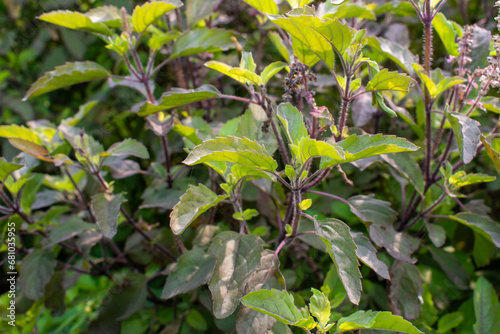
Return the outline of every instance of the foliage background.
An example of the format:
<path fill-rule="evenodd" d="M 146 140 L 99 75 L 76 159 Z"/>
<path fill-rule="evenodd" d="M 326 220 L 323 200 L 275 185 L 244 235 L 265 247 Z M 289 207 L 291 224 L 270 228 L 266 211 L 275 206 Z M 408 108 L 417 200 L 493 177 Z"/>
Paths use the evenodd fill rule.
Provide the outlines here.
<path fill-rule="evenodd" d="M 91 100 L 98 100 L 99 104 L 82 120 L 80 126 L 107 147 L 126 138 L 139 138 L 148 147 L 152 161 L 162 162 L 163 155 L 160 143 L 150 130 L 146 129 L 144 120 L 129 109 L 144 98 L 124 87 L 110 88 L 103 82 L 91 82 L 56 91 L 25 102 L 20 102 L 30 85 L 46 72 L 68 61 L 92 60 L 102 64 L 105 68 L 119 70 L 120 62 L 104 48 L 101 40 L 89 34 L 52 26 L 34 18 L 47 11 L 64 8 L 84 12 L 92 8 L 106 4 L 125 7 L 129 13 L 140 1 L 84 1 L 62 0 L 57 1 L 3 0 L 0 5 L 0 124 L 21 124 L 38 119 L 46 119 L 57 124 L 75 113 L 81 105 Z M 18 305 L 27 329 L 37 326 L 41 332 L 59 333 L 84 332 L 88 321 L 96 318 L 99 306 L 112 286 L 111 281 L 103 277 L 95 278 L 85 275 L 66 294 L 67 311 L 56 313 L 47 308 L 39 307 L 40 314 L 34 314 L 32 302 L 22 298 Z M 454 333 L 469 333 L 474 322 L 471 290 L 461 291 L 441 271 L 424 248 L 418 255 L 422 275 L 431 275 L 432 284 L 428 286 L 424 298 L 433 298 L 432 307 L 424 308 L 418 322 L 436 327 L 437 321 L 442 316 L 456 311 L 463 312 L 465 319 Z M 310 286 L 318 288 L 330 268 L 330 260 L 327 255 L 307 246 L 294 245 L 295 249 L 280 261 L 289 287 L 307 300 Z M 160 309 L 153 332 L 160 332 L 160 327 L 171 325 L 180 313 L 189 318 L 182 326 L 181 333 L 223 332 L 232 325 L 213 318 L 202 302 L 209 294 L 206 288 L 193 308 L 188 298 L 180 298 Z M 376 193 L 378 198 L 394 203 L 400 200 L 394 196 L 399 187 L 386 170 L 370 170 L 361 173 L 347 166 L 346 173 L 356 186 L 350 187 L 337 177 L 329 180 L 321 189 L 344 198 L 359 194 Z M 245 49 L 261 55 L 260 65 L 280 59 L 279 53 L 269 41 L 263 42 L 262 51 L 258 53 L 260 36 L 255 12 L 240 0 L 223 0 L 219 10 L 229 17 L 225 29 L 233 29 L 245 37 Z M 413 12 L 402 16 L 383 15 L 365 27 L 374 34 L 410 42 L 407 48 L 415 54 L 421 54 L 422 40 L 422 26 Z M 500 283 L 500 257 L 497 249 L 488 265 L 478 268 L 465 258 L 473 246 L 470 231 L 457 224 L 442 223 L 458 256 L 471 278 L 478 274 L 487 277 L 497 290 Z M 495 23 L 493 19 L 492 1 L 457 1 L 448 2 L 443 8 L 446 17 L 463 25 L 476 23 L 495 33 Z M 163 209 L 139 209 L 145 200 L 141 196 L 148 185 L 144 176 L 139 174 L 115 182 L 116 191 L 126 191 L 128 200 L 125 205 L 130 212 L 135 212 L 146 221 L 168 225 L 168 216 Z M 365 290 L 369 296 L 359 308 L 385 310 L 390 309 L 383 282 L 371 271 L 363 271 Z M 323 217 L 335 217 L 352 222 L 351 228 L 363 227 L 345 204 L 313 196 L 315 213 Z M 467 192 L 475 199 L 482 200 L 491 210 L 490 215 L 498 221 L 500 214 L 500 179 L 494 182 L 468 188 Z M 411 132 L 400 122 L 379 114 L 363 127 L 369 131 L 411 136 Z M 146 307 L 121 324 L 121 333 L 136 333 L 148 331 L 153 309 Z M 206 169 L 194 168 L 186 171 L 177 183 L 178 190 L 167 197 L 173 206 L 189 184 L 196 184 L 209 177 Z M 213 122 L 222 122 L 243 114 L 242 104 L 229 102 L 217 104 Z M 170 67 L 161 71 L 156 79 L 157 94 L 178 85 L 174 70 Z M 185 157 L 183 141 L 179 135 L 171 133 L 168 138 L 172 146 L 172 163 L 178 166 Z M 334 90 L 326 86 L 318 88 L 318 104 L 327 106 L 333 110 L 338 107 Z M 248 186 L 243 194 L 246 207 L 266 208 L 256 188 Z M 197 68 L 226 92 L 242 94 L 241 88 L 226 78 L 212 78 L 206 69 Z M 438 39 L 435 45 L 433 66 L 450 70 L 450 65 L 446 61 L 446 52 Z M 493 170 L 487 156 L 483 154 L 473 162 L 471 169 L 479 171 Z M 19 153 L 5 140 L 1 140 L 1 155 L 10 161 Z M 117 244 L 124 245 L 132 229 L 122 228 L 114 239 Z M 276 96 L 282 96 L 282 82 L 275 80 L 271 89 Z M 161 292 L 165 280 L 161 278 L 152 282 L 152 290 Z M 231 210 L 227 209 L 216 216 L 218 220 L 231 220 Z M 225 54 L 227 63 L 237 64 L 236 52 Z M 43 165 L 36 171 L 49 174 L 55 173 L 50 166 Z M 352 304 L 339 307 L 339 312 L 352 310 Z M 379 57 L 386 67 L 396 69 L 392 63 Z M 0 292 L 7 290 L 6 281 L 0 281 Z M 152 270 L 145 261 L 140 271 Z M 196 322 L 205 322 L 208 329 L 204 331 Z M 144 170 L 150 166 L 146 162 L 142 162 Z M 256 220 L 255 226 L 267 224 Z M 399 31 L 400 23 L 408 27 Z M 147 255 L 142 252 L 135 256 L 142 257 Z M 167 264 L 160 259 L 158 266 Z M 143 51 L 140 56 L 147 58 L 147 54 Z M 401 35 L 393 34 L 397 29 Z"/>

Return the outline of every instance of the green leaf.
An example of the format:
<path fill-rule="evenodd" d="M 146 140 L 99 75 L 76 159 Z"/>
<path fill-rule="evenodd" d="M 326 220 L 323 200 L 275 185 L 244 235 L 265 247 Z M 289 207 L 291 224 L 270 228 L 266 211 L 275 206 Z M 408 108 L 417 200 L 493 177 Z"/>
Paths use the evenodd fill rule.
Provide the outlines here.
<path fill-rule="evenodd" d="M 107 78 L 110 74 L 105 68 L 98 64 L 90 61 L 85 61 L 83 62 L 68 62 L 64 65 L 56 67 L 55 70 L 47 72 L 34 83 L 33 83 L 23 99 L 23 101 L 58 89 L 80 83 Z"/>
<path fill-rule="evenodd" d="M 233 34 L 228 31 L 220 29 L 199 29 L 191 30 L 181 35 L 176 41 L 173 47 L 170 59 L 172 59 L 183 56 L 198 54 L 203 52 L 212 53 L 220 51 L 225 51 L 236 46 L 232 38 Z"/>
<path fill-rule="evenodd" d="M 333 49 L 341 56 L 349 46 L 354 36 L 354 30 L 346 24 L 342 24 L 338 19 L 330 19 L 328 18 L 323 20 L 314 15 L 314 9 L 308 6 L 302 8 L 298 8 L 290 12 L 286 16 L 268 15 L 271 21 L 282 28 L 305 46 L 318 57 L 323 60 L 328 67 L 333 70 L 335 62 L 335 56 Z"/>
<path fill-rule="evenodd" d="M 294 56 L 298 58 L 300 62 L 306 65 L 310 68 L 317 64 L 320 60 L 316 53 L 309 49 L 309 47 L 307 46 L 298 39 L 296 38 L 292 38 L 292 48 Z"/>
<path fill-rule="evenodd" d="M 453 328 L 455 328 L 463 321 L 464 317 L 464 313 L 462 312 L 453 312 L 451 313 L 446 314 L 438 320 L 438 325 L 437 332 L 435 333 L 442 334 L 450 332 Z"/>
<path fill-rule="evenodd" d="M 487 216 L 481 216 L 476 214 L 470 213 L 460 213 L 455 215 L 449 217 L 449 218 L 467 226 L 471 228 L 475 232 L 481 235 L 494 243 L 496 247 L 500 248 L 500 226 L 497 222 L 493 221 Z"/>
<path fill-rule="evenodd" d="M 391 208 L 391 203 L 376 199 L 373 194 L 370 195 L 362 195 L 354 196 L 348 199 L 349 204 L 352 212 L 363 221 L 372 223 L 369 227 L 370 237 L 375 244 L 386 249 L 390 255 L 399 260 L 413 263 L 417 260 L 410 255 L 415 251 L 418 246 L 418 241 L 401 232 L 397 232 L 394 228 L 393 224 L 397 217 L 397 213 Z"/>
<path fill-rule="evenodd" d="M 420 299 L 424 293 L 423 282 L 418 269 L 415 265 L 402 261 L 396 261 L 391 268 L 391 276 L 392 278 L 389 297 L 395 310 L 401 313 L 406 318 L 412 320 L 418 318 L 422 307 Z"/>
<path fill-rule="evenodd" d="M 279 260 L 275 252 L 267 249 L 261 253 L 260 265 L 248 281 L 245 291 L 247 293 L 259 290 L 263 288 L 267 289 L 274 288 L 279 289 L 284 281 L 279 269 Z M 238 314 L 236 324 L 236 330 L 238 334 L 246 334 L 265 333 L 272 328 L 276 321 L 275 319 L 263 313 L 251 309 L 244 306 L 242 306 Z"/>
<path fill-rule="evenodd" d="M 278 61 L 279 62 L 274 62 L 265 67 L 261 73 L 261 84 L 265 86 L 267 85 L 268 81 L 283 69 L 287 67 L 288 66 L 286 63 Z"/>
<path fill-rule="evenodd" d="M 23 187 L 23 191 L 20 202 L 22 211 L 28 215 L 31 213 L 32 207 L 36 200 L 36 196 L 38 191 L 44 180 L 49 175 L 41 174 L 31 174 L 29 180 L 24 183 Z"/>
<path fill-rule="evenodd" d="M 42 141 L 36 132 L 23 126 L 12 124 L 10 125 L 4 125 L 0 126 L 0 137 L 12 139 L 11 138 L 21 139 L 32 142 L 39 145 L 42 144 Z"/>
<path fill-rule="evenodd" d="M 49 153 L 43 146 L 39 145 L 27 140 L 16 138 L 10 138 L 9 141 L 11 145 L 22 151 L 27 153 L 43 161 L 52 162 Z"/>
<path fill-rule="evenodd" d="M 21 263 L 20 269 L 21 273 L 19 279 L 23 294 L 28 298 L 32 300 L 39 300 L 44 294 L 45 287 L 52 277 L 57 262 L 52 250 L 44 249 L 36 249 L 24 257 Z"/>
<path fill-rule="evenodd" d="M 498 173 L 500 174 L 500 152 L 499 152 L 493 148 L 492 143 L 492 142 L 483 135 L 481 133 L 480 138 L 480 139 L 483 144 L 488 155 L 493 161 L 495 167 Z"/>
<path fill-rule="evenodd" d="M 487 182 L 491 182 L 496 180 L 496 177 L 478 173 L 474 173 L 468 174 L 463 170 L 457 172 L 451 176 L 448 180 L 449 184 L 454 188 L 457 189 L 468 185 Z"/>
<path fill-rule="evenodd" d="M 435 29 L 441 40 L 445 48 L 449 55 L 454 56 L 459 56 L 458 46 L 456 40 L 457 34 L 451 22 L 447 20 L 443 13 L 437 13 L 432 21 L 433 28 Z"/>
<path fill-rule="evenodd" d="M 216 236 L 207 252 L 215 255 L 217 262 L 213 275 L 209 282 L 209 288 L 212 294 L 212 298 L 214 302 L 214 307 L 213 311 L 216 318 L 221 319 L 225 318 L 232 314 L 236 309 L 244 292 L 244 288 L 248 280 L 260 264 L 260 257 L 263 247 L 263 239 L 251 234 L 247 235 L 230 231 L 226 231 Z"/>
<path fill-rule="evenodd" d="M 104 5 L 91 9 L 87 12 L 84 15 L 91 19 L 92 23 L 103 23 L 109 27 L 116 28 L 122 28 L 122 15 L 119 8 L 111 5 Z"/>
<path fill-rule="evenodd" d="M 383 154 L 404 152 L 409 151 L 415 151 L 419 149 L 419 147 L 407 141 L 406 139 L 393 136 L 385 136 L 381 134 L 374 135 L 351 135 L 345 139 L 337 143 L 345 152 L 345 158 L 343 162 L 350 162 L 369 157 Z M 328 168 L 338 163 L 333 160 L 325 160 L 321 163 L 321 168 Z"/>
<path fill-rule="evenodd" d="M 332 308 L 336 308 L 347 298 L 347 294 L 340 278 L 338 275 L 338 271 L 335 265 L 336 264 L 332 264 L 327 274 L 321 287 L 321 291 L 327 296 L 330 302 Z"/>
<path fill-rule="evenodd" d="M 331 218 L 319 221 L 315 219 L 315 231 L 324 243 L 330 256 L 338 269 L 339 275 L 345 288 L 351 302 L 357 305 L 359 304 L 362 289 L 361 284 L 361 275 L 359 269 L 359 265 L 356 254 L 356 246 L 350 234 L 350 228 L 340 220 Z"/>
<path fill-rule="evenodd" d="M 382 159 L 398 172 L 402 176 L 411 183 L 418 192 L 423 196 L 424 194 L 424 188 L 425 188 L 423 175 L 421 169 L 415 160 L 410 154 L 406 153 L 399 153 L 397 154 L 392 154 L 382 155 Z"/>
<path fill-rule="evenodd" d="M 299 309 L 295 306 L 293 295 L 283 290 L 278 290 L 274 289 L 270 290 L 261 289 L 250 293 L 243 297 L 241 301 L 243 305 L 259 312 L 266 314 L 287 325 L 292 325 L 302 319 L 303 319 L 303 316 Z"/>
<path fill-rule="evenodd" d="M 305 199 L 298 204 L 298 205 L 301 210 L 306 210 L 310 208 L 312 204 L 312 200 L 310 199 Z"/>
<path fill-rule="evenodd" d="M 357 17 L 361 20 L 365 19 L 370 20 L 375 20 L 376 17 L 372 10 L 369 9 L 368 6 L 350 3 L 345 3 L 339 6 L 336 6 L 334 12 L 330 11 L 323 16 L 325 17 L 336 18 L 340 19 L 351 18 Z"/>
<path fill-rule="evenodd" d="M 204 317 L 199 311 L 195 309 L 192 309 L 188 311 L 186 318 L 186 323 L 192 328 L 199 331 L 205 331 L 209 328 L 208 327 L 207 323 Z"/>
<path fill-rule="evenodd" d="M 338 144 L 315 140 L 308 137 L 304 137 L 298 144 L 297 152 L 292 147 L 292 151 L 302 164 L 311 158 L 318 157 L 323 157 L 329 160 L 327 164 L 323 163 L 321 165 L 321 169 L 327 168 L 340 163 L 345 162 L 345 154 L 342 148 Z"/>
<path fill-rule="evenodd" d="M 87 31 L 89 32 L 111 36 L 112 34 L 111 30 L 103 23 L 99 22 L 91 13 L 91 15 L 65 10 L 59 10 L 45 13 L 38 17 L 40 20 L 67 28 L 71 29 Z"/>
<path fill-rule="evenodd" d="M 4 182 L 7 177 L 13 172 L 22 168 L 24 166 L 17 164 L 11 163 L 5 160 L 5 158 L 1 157 L 0 158 L 0 182 Z"/>
<path fill-rule="evenodd" d="M 141 33 L 145 31 L 148 26 L 167 13 L 172 10 L 183 6 L 182 2 L 178 0 L 169 0 L 167 1 L 161 1 L 147 2 L 140 6 L 136 6 L 133 12 L 132 17 L 132 23 L 134 32 Z"/>
<path fill-rule="evenodd" d="M 436 97 L 442 94 L 443 93 L 448 89 L 454 86 L 464 83 L 466 80 L 463 78 L 456 76 L 452 77 L 449 77 L 444 79 L 440 81 L 436 88 L 437 90 Z"/>
<path fill-rule="evenodd" d="M 214 193 L 203 184 L 199 184 L 198 186 L 191 185 L 185 194 L 181 196 L 179 202 L 174 207 L 170 215 L 170 226 L 174 234 L 179 235 L 198 217 L 212 207 L 217 206 L 220 201 L 228 197 L 228 195 L 218 195 Z"/>
<path fill-rule="evenodd" d="M 215 255 L 205 253 L 202 248 L 195 247 L 191 250 L 182 254 L 168 276 L 162 292 L 161 299 L 169 299 L 177 295 L 188 292 L 208 282 L 212 276 L 216 262 Z"/>
<path fill-rule="evenodd" d="M 218 96 L 222 94 L 214 87 L 210 85 L 203 85 L 196 89 L 187 89 L 175 88 L 163 94 L 161 98 L 161 102 L 158 104 L 153 104 L 146 101 L 140 108 L 138 114 L 140 116 L 147 116 L 157 112 L 177 107 L 207 99 L 219 97 Z"/>
<path fill-rule="evenodd" d="M 279 13 L 278 6 L 277 6 L 275 1 L 273 0 L 243 0 L 251 6 L 258 10 L 264 14 L 277 14 Z"/>
<path fill-rule="evenodd" d="M 261 78 L 255 73 L 250 71 L 250 70 L 238 67 L 233 67 L 224 63 L 217 61 L 212 61 L 205 63 L 206 67 L 213 69 L 225 75 L 230 77 L 239 82 L 245 84 L 253 84 L 259 86 L 261 85 Z"/>
<path fill-rule="evenodd" d="M 458 113 L 450 113 L 445 110 L 445 113 L 452 127 L 454 135 L 458 145 L 460 156 L 465 164 L 470 163 L 475 156 L 478 144 L 479 144 L 481 132 L 479 128 L 481 124 L 465 115 Z"/>
<path fill-rule="evenodd" d="M 384 91 L 388 90 L 408 92 L 411 85 L 413 81 L 410 77 L 400 73 L 396 72 L 390 72 L 386 69 L 384 69 L 377 73 L 368 83 L 366 87 L 366 91 Z"/>
<path fill-rule="evenodd" d="M 305 126 L 302 114 L 298 109 L 290 104 L 286 103 L 283 103 L 278 106 L 277 115 L 283 126 L 288 139 L 291 144 L 297 144 L 304 138 L 308 138 L 309 136 L 308 132 Z"/>
<path fill-rule="evenodd" d="M 455 283 L 459 288 L 463 290 L 467 290 L 468 288 L 469 275 L 456 256 L 442 249 L 433 248 L 429 247 L 429 250 L 433 258 L 439 265 L 442 270 L 443 270 L 453 283 Z"/>
<path fill-rule="evenodd" d="M 315 0 L 287 0 L 287 1 L 292 9 L 305 6 L 314 1 Z"/>
<path fill-rule="evenodd" d="M 311 313 L 318 321 L 321 325 L 324 330 L 329 323 L 331 312 L 330 303 L 327 297 L 320 291 L 316 289 L 312 288 L 313 295 L 310 301 L 309 308 Z"/>
<path fill-rule="evenodd" d="M 173 40 L 174 40 L 180 36 L 180 33 L 177 31 L 170 31 L 165 33 L 161 31 L 157 31 L 155 30 L 154 32 L 147 42 L 150 49 L 153 50 L 157 50 L 161 49 L 164 45 Z"/>
<path fill-rule="evenodd" d="M 221 161 L 233 163 L 253 168 L 270 172 L 274 172 L 278 166 L 276 162 L 258 142 L 243 138 L 230 136 L 226 137 L 218 137 L 214 139 L 204 141 L 199 145 L 194 148 L 183 162 L 188 165 L 193 165 L 201 163 L 210 162 Z"/>
<path fill-rule="evenodd" d="M 500 326 L 500 304 L 495 290 L 485 277 L 478 277 L 474 291 L 474 307 L 476 319 L 476 323 L 473 325 L 475 334 L 481 334 L 498 333 Z"/>
<path fill-rule="evenodd" d="M 120 212 L 121 203 L 126 201 L 121 193 L 117 195 L 102 193 L 98 193 L 92 197 L 91 206 L 92 213 L 96 217 L 97 223 L 100 229 L 104 236 L 108 238 L 112 238 L 117 232 L 118 220 Z"/>
<path fill-rule="evenodd" d="M 368 45 L 375 50 L 380 53 L 387 57 L 401 67 L 407 74 L 414 75 L 414 70 L 412 66 L 413 63 L 418 63 L 418 56 L 412 54 L 408 49 L 401 46 L 386 39 L 378 37 L 368 37 Z"/>
<path fill-rule="evenodd" d="M 276 32 L 269 32 L 267 36 L 273 45 L 277 50 L 282 57 L 286 62 L 286 63 L 290 63 L 290 56 L 289 51 L 285 45 L 285 43 L 278 33 Z"/>
<path fill-rule="evenodd" d="M 236 212 L 233 214 L 233 218 L 237 220 L 243 221 L 244 220 L 249 220 L 259 215 L 258 211 L 254 209 L 247 209 L 243 212 Z"/>
<path fill-rule="evenodd" d="M 430 96 L 432 97 L 436 97 L 437 95 L 437 87 L 434 82 L 428 75 L 420 64 L 416 63 L 412 64 L 412 65 L 415 71 L 429 92 Z"/>
<path fill-rule="evenodd" d="M 415 327 L 408 321 L 399 316 L 391 314 L 391 312 L 374 312 L 370 310 L 368 311 L 358 311 L 347 317 L 343 317 L 338 321 L 336 333 L 365 329 L 383 330 L 402 333 L 415 334 L 423 333 Z"/>
<path fill-rule="evenodd" d="M 49 236 L 50 242 L 44 247 L 50 247 L 58 243 L 69 239 L 80 234 L 83 230 L 96 230 L 96 225 L 88 223 L 76 217 L 74 217 L 64 223 L 61 223 L 50 231 Z"/>
<path fill-rule="evenodd" d="M 113 286 L 108 293 L 103 299 L 103 303 L 99 308 L 99 314 L 88 326 L 88 331 L 92 333 L 115 333 L 118 322 L 130 317 L 131 315 L 144 308 L 148 295 L 148 285 L 147 276 L 140 274 L 128 274 Z"/>
<path fill-rule="evenodd" d="M 356 246 L 356 254 L 359 259 L 365 264 L 372 269 L 379 275 L 385 279 L 390 280 L 389 272 L 386 264 L 377 258 L 377 251 L 373 245 L 367 237 L 363 233 L 359 232 L 351 232 L 351 235 Z"/>
<path fill-rule="evenodd" d="M 214 7 L 218 4 L 218 0 L 192 0 L 190 1 L 186 1 L 186 15 L 188 26 L 191 27 L 195 25 L 200 21 L 214 14 Z"/>
<path fill-rule="evenodd" d="M 134 156 L 143 159 L 149 159 L 149 154 L 146 147 L 141 143 L 134 139 L 128 138 L 120 142 L 115 143 L 107 149 L 106 154 L 113 156 L 125 156 L 123 157 Z"/>

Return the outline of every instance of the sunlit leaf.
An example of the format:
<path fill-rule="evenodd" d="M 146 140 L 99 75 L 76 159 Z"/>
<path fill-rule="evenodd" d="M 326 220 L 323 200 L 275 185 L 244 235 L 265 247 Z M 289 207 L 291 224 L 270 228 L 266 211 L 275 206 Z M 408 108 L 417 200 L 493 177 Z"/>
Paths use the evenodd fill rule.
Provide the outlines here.
<path fill-rule="evenodd" d="M 0 182 L 4 182 L 7 177 L 13 172 L 23 167 L 23 165 L 22 165 L 11 163 L 5 160 L 5 158 L 1 157 L 0 158 Z"/>
<path fill-rule="evenodd" d="M 323 157 L 328 159 L 328 166 L 323 163 L 321 165 L 322 169 L 341 163 L 345 161 L 345 154 L 342 148 L 338 144 L 321 141 L 305 137 L 299 143 L 296 150 L 292 146 L 292 150 L 302 163 L 305 163 L 308 159 L 316 157 Z"/>
<path fill-rule="evenodd" d="M 275 1 L 273 0 L 243 0 L 251 6 L 258 10 L 264 14 L 278 14 L 279 12 L 278 7 Z"/>
<path fill-rule="evenodd" d="M 264 147 L 255 141 L 250 140 L 246 138 L 241 138 L 229 136 L 204 141 L 193 149 L 183 163 L 189 165 L 193 165 L 201 163 L 218 161 L 229 162 L 270 172 L 274 172 L 278 166 L 276 162 L 267 152 Z"/>
<path fill-rule="evenodd" d="M 277 61 L 279 62 L 274 62 L 265 67 L 262 71 L 261 74 L 262 85 L 267 85 L 268 81 L 283 69 L 288 66 L 286 63 Z"/>
<path fill-rule="evenodd" d="M 496 177 L 478 173 L 472 173 L 468 174 L 463 170 L 457 172 L 451 176 L 448 180 L 449 184 L 454 188 L 457 189 L 468 185 L 487 182 L 491 182 L 496 180 Z"/>
<path fill-rule="evenodd" d="M 206 67 L 213 69 L 240 82 L 244 84 L 248 83 L 249 84 L 253 84 L 258 86 L 261 85 L 261 78 L 255 73 L 249 70 L 238 67 L 233 67 L 224 63 L 217 61 L 210 61 L 205 64 Z"/>
<path fill-rule="evenodd" d="M 91 14 L 90 17 L 82 13 L 65 10 L 58 10 L 47 13 L 45 13 L 38 17 L 40 20 L 67 28 L 71 29 L 80 30 L 111 36 L 112 32 L 105 24 L 100 22 Z"/>
<path fill-rule="evenodd" d="M 172 10 L 183 6 L 182 2 L 178 0 L 168 0 L 166 1 L 158 1 L 146 2 L 140 6 L 136 6 L 133 12 L 132 17 L 132 23 L 134 31 L 140 33 L 144 32 L 148 26 L 154 22 L 159 18 L 167 13 Z"/>
<path fill-rule="evenodd" d="M 210 85 L 203 85 L 196 89 L 187 89 L 175 88 L 163 94 L 159 103 L 160 104 L 154 104 L 146 101 L 140 108 L 138 114 L 140 116 L 147 116 L 157 112 L 177 107 L 207 99 L 218 97 L 221 93 L 214 87 Z"/>
<path fill-rule="evenodd" d="M 212 207 L 217 206 L 220 201 L 228 197 L 227 195 L 218 195 L 214 193 L 203 184 L 199 184 L 198 186 L 191 185 L 186 193 L 180 197 L 180 201 L 175 206 L 170 214 L 170 226 L 174 234 L 180 234 L 198 217 Z"/>
<path fill-rule="evenodd" d="M 302 114 L 298 110 L 298 109 L 290 104 L 283 103 L 278 106 L 277 115 L 283 126 L 288 139 L 291 144 L 295 144 L 299 143 L 302 139 L 308 137 L 308 132 L 305 126 Z"/>
<path fill-rule="evenodd" d="M 330 320 L 331 310 L 330 302 L 326 296 L 320 291 L 316 289 L 310 289 L 313 293 L 310 302 L 309 307 L 311 314 L 316 318 L 323 328 L 326 328 Z"/>
<path fill-rule="evenodd" d="M 36 132 L 24 126 L 15 125 L 14 123 L 10 125 L 0 125 L 0 137 L 7 138 L 11 139 L 12 138 L 22 139 L 28 141 L 41 145 L 42 141 Z"/>
<path fill-rule="evenodd" d="M 432 21 L 432 26 L 436 31 L 449 55 L 454 56 L 459 56 L 458 46 L 456 40 L 457 34 L 451 22 L 447 20 L 443 13 L 437 13 Z"/>
<path fill-rule="evenodd" d="M 87 61 L 82 62 L 69 62 L 64 65 L 56 67 L 55 70 L 47 72 L 34 83 L 33 83 L 23 99 L 23 101 L 58 89 L 80 83 L 106 78 L 111 74 L 103 67 L 95 62 Z"/>
<path fill-rule="evenodd" d="M 484 146 L 487 154 L 491 158 L 498 173 L 500 174 L 500 152 L 499 152 L 493 148 L 491 141 L 487 139 L 484 135 L 480 135 L 480 139 Z"/>
<path fill-rule="evenodd" d="M 401 74 L 397 72 L 390 72 L 386 69 L 384 69 L 377 73 L 368 83 L 366 87 L 366 91 L 383 91 L 387 90 L 408 92 L 411 85 L 413 81 L 411 77 Z"/>
<path fill-rule="evenodd" d="M 374 135 L 351 135 L 345 139 L 337 143 L 345 152 L 345 158 L 343 162 L 350 162 L 365 158 L 382 154 L 395 153 L 410 151 L 415 151 L 419 149 L 419 147 L 407 141 L 406 139 L 393 136 L 385 136 L 381 134 Z M 324 159 L 321 164 L 321 168 L 326 168 L 339 163 L 333 160 Z"/>
<path fill-rule="evenodd" d="M 371 311 L 358 311 L 347 317 L 343 317 L 338 321 L 337 326 L 336 333 L 365 329 L 384 330 L 394 332 L 413 334 L 418 334 L 423 333 L 415 327 L 408 321 L 404 319 L 400 316 L 394 315 L 389 312 L 375 312 Z"/>
<path fill-rule="evenodd" d="M 252 309 L 266 314 L 287 325 L 291 325 L 302 319 L 303 316 L 299 309 L 295 306 L 293 296 L 285 290 L 277 290 L 275 289 L 269 290 L 262 289 L 248 294 L 242 298 L 242 304 Z"/>

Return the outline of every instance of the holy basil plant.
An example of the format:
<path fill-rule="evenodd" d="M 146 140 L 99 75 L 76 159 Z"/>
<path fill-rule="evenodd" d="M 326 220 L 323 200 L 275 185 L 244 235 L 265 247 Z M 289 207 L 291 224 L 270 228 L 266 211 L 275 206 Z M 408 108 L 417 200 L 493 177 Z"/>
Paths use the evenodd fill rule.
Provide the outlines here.
<path fill-rule="evenodd" d="M 0 161 L 1 231 L 15 225 L 16 233 L 3 233 L 4 271 L 17 271 L 17 326 L 1 323 L 0 328 L 11 332 L 98 333 L 371 333 L 375 331 L 406 333 L 494 333 L 499 329 L 500 307 L 494 284 L 499 278 L 500 226 L 498 220 L 500 157 L 498 88 L 500 84 L 500 37 L 477 25 L 462 25 L 445 17 L 445 12 L 454 13 L 454 4 L 428 0 L 397 2 L 265 0 L 231 1 L 170 0 L 142 2 L 133 8 L 98 5 L 88 11 L 52 10 L 37 17 L 54 36 L 72 31 L 95 40 L 96 50 L 45 73 L 28 88 L 23 100 L 33 101 L 45 94 L 58 102 L 58 96 L 84 87 L 80 108 L 46 119 L 31 120 L 25 125 L 0 125 L 0 136 L 10 143 Z M 8 242 L 15 239 L 16 265 L 8 269 Z M 127 103 L 118 105 L 113 97 L 122 91 Z M 2 305 L 11 305 L 7 292 L 0 299 Z M 412 53 L 424 42 L 421 58 Z M 423 32 L 423 39 L 409 36 Z"/>

